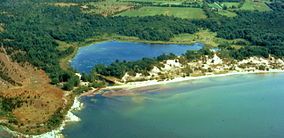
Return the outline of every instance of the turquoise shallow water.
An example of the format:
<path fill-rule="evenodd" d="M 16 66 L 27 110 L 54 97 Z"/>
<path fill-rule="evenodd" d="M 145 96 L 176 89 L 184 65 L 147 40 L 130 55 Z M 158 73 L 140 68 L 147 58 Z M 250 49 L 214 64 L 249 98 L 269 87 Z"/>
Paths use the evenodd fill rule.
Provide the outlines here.
<path fill-rule="evenodd" d="M 145 57 L 151 58 L 152 57 L 156 57 L 164 53 L 166 54 L 173 53 L 177 55 L 180 55 L 184 53 L 188 50 L 197 50 L 202 49 L 203 45 L 199 43 L 197 43 L 193 45 L 187 45 L 165 44 L 150 44 L 134 42 L 107 41 L 105 42 L 97 43 L 89 46 L 80 48 L 78 52 L 71 62 L 71 66 L 75 69 L 80 72 L 88 72 L 92 69 L 94 65 L 99 64 L 110 64 L 115 61 L 118 60 L 122 61 L 124 60 L 128 61 L 132 61 L 141 59 Z"/>
<path fill-rule="evenodd" d="M 261 74 L 255 75 L 251 74 L 249 75 L 239 75 L 195 80 L 151 87 L 143 93 L 136 96 L 103 98 L 99 96 L 95 97 L 86 97 L 80 100 L 85 103 L 85 107 L 82 111 L 74 113 L 82 119 L 81 122 L 69 124 L 62 133 L 68 138 L 155 138 L 159 137 L 164 138 L 257 138 L 284 138 L 284 74 Z"/>

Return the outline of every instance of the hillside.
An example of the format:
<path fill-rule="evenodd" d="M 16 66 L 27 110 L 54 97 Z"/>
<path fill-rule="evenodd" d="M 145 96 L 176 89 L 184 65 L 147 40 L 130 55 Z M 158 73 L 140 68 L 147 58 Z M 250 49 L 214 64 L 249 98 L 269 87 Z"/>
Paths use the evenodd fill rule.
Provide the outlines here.
<path fill-rule="evenodd" d="M 53 121 L 59 118 L 63 118 L 64 113 L 67 108 L 69 104 L 67 101 L 72 101 L 70 96 L 65 96 L 62 90 L 54 86 L 50 85 L 50 80 L 43 70 L 39 70 L 28 64 L 21 64 L 14 62 L 5 54 L 5 50 L 1 47 L 0 56 L 0 69 L 1 67 L 0 76 L 0 99 L 1 103 L 0 110 L 0 118 L 1 124 L 6 126 L 17 130 L 20 132 L 30 134 L 35 134 L 45 132 L 52 129 L 60 124 L 60 121 Z"/>

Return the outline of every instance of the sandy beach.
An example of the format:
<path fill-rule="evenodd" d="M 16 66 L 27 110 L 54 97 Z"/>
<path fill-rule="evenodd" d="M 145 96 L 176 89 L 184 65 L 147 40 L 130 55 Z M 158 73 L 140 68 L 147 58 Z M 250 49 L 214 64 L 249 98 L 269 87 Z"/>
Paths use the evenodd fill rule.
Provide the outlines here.
<path fill-rule="evenodd" d="M 270 71 L 259 71 L 243 72 L 239 72 L 235 71 L 222 74 L 217 74 L 201 76 L 194 77 L 188 76 L 190 77 L 179 77 L 169 80 L 160 81 L 154 80 L 143 81 L 131 82 L 115 86 L 109 86 L 105 88 L 100 89 L 102 90 L 106 90 L 108 92 L 104 92 L 103 95 L 104 96 L 122 96 L 131 95 L 134 93 L 130 92 L 128 93 L 124 91 L 126 90 L 130 90 L 137 89 L 145 87 L 158 85 L 162 85 L 170 83 L 180 82 L 184 81 L 200 79 L 218 77 L 222 77 L 234 75 L 254 74 L 271 73 L 284 73 L 284 70 L 275 70 L 271 69 Z M 93 93 L 89 92 L 82 95 L 86 96 L 90 96 L 93 95 L 99 91 L 95 91 Z"/>

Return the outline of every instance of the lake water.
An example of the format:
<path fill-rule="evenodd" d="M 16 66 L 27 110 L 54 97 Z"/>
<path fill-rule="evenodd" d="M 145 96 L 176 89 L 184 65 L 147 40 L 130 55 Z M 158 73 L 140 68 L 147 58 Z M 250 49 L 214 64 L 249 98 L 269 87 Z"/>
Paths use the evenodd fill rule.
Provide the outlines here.
<path fill-rule="evenodd" d="M 262 74 L 238 75 L 232 76 L 202 79 L 150 87 L 145 89 L 145 93 L 134 96 L 104 98 L 99 96 L 95 97 L 86 97 L 80 100 L 86 105 L 83 110 L 75 113 L 82 120 L 78 123 L 70 123 L 62 133 L 68 138 L 284 138 L 284 74 L 270 74 Z"/>
<path fill-rule="evenodd" d="M 152 57 L 156 57 L 164 53 L 166 54 L 171 53 L 173 53 L 177 55 L 180 55 L 184 53 L 188 50 L 197 50 L 202 49 L 203 45 L 199 43 L 190 46 L 188 45 L 165 44 L 150 44 L 134 42 L 107 41 L 105 42 L 104 42 L 93 44 L 89 46 L 80 48 L 78 52 L 74 58 L 71 62 L 71 66 L 75 69 L 80 72 L 88 72 L 97 64 L 110 64 L 116 60 L 124 61 L 122 60 L 130 61 L 137 60 L 141 59 L 145 57 L 151 58 Z"/>

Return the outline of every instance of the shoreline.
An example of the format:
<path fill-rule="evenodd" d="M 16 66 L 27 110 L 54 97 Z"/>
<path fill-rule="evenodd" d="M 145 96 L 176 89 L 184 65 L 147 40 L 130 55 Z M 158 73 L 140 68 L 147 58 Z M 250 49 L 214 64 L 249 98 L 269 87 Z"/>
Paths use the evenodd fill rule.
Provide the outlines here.
<path fill-rule="evenodd" d="M 245 72 L 240 72 L 234 71 L 222 74 L 218 74 L 208 75 L 193 77 L 192 76 L 186 77 L 177 77 L 173 79 L 160 81 L 155 80 L 141 81 L 131 82 L 115 86 L 110 86 L 96 90 L 95 90 L 83 93 L 80 95 L 75 97 L 72 105 L 65 116 L 65 118 L 60 126 L 60 127 L 49 132 L 44 133 L 39 135 L 27 135 L 11 130 L 5 126 L 1 126 L 3 129 L 13 136 L 29 137 L 34 138 L 64 138 L 64 136 L 61 132 L 66 128 L 64 128 L 67 124 L 67 123 L 80 121 L 80 118 L 79 118 L 71 112 L 74 111 L 78 111 L 82 109 L 83 107 L 83 103 L 79 101 L 80 96 L 81 97 L 88 96 L 93 96 L 97 94 L 102 94 L 102 95 L 107 97 L 116 96 L 130 96 L 136 93 L 121 93 L 120 90 L 130 90 L 159 85 L 166 85 L 164 84 L 183 82 L 185 81 L 203 79 L 208 78 L 223 77 L 237 75 L 254 74 L 258 74 L 279 73 L 284 73 L 284 70 L 278 70 L 276 70 L 264 71 L 257 70 L 259 71 Z M 108 92 L 103 92 L 100 90 L 112 90 Z"/>
<path fill-rule="evenodd" d="M 4 126 L 1 126 L 3 129 L 13 136 L 19 137 L 30 138 L 64 138 L 64 134 L 63 136 L 62 131 L 67 124 L 67 123 L 74 122 L 79 122 L 80 120 L 80 118 L 73 114 L 72 111 L 78 111 L 82 109 L 83 107 L 83 103 L 79 101 L 79 96 L 75 97 L 73 103 L 71 107 L 68 111 L 63 121 L 59 127 L 53 130 L 42 134 L 36 135 L 28 135 L 20 133 L 16 131 L 14 131 Z"/>
<path fill-rule="evenodd" d="M 193 77 L 192 76 L 186 77 L 177 77 L 173 79 L 169 80 L 158 81 L 156 80 L 141 81 L 131 82 L 115 86 L 110 86 L 100 89 L 103 90 L 110 90 L 110 92 L 103 92 L 103 96 L 116 96 L 115 91 L 124 90 L 129 90 L 152 86 L 159 85 L 163 85 L 171 83 L 175 83 L 187 81 L 191 80 L 195 80 L 208 78 L 223 77 L 236 75 L 255 74 L 259 74 L 278 73 L 284 73 L 284 70 L 280 70 L 277 69 L 268 71 L 263 71 L 257 70 L 259 71 L 245 72 L 240 72 L 234 71 L 222 74 L 218 74 L 208 75 Z M 88 92 L 88 94 L 84 93 L 83 92 L 83 96 L 92 96 L 96 94 L 97 94 L 98 91 L 94 91 L 93 93 Z M 133 93 L 124 95 L 125 96 L 130 95 Z"/>

